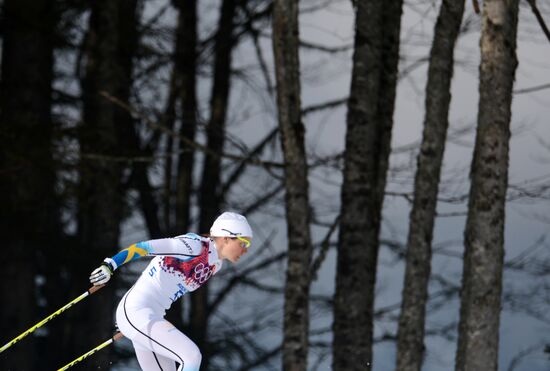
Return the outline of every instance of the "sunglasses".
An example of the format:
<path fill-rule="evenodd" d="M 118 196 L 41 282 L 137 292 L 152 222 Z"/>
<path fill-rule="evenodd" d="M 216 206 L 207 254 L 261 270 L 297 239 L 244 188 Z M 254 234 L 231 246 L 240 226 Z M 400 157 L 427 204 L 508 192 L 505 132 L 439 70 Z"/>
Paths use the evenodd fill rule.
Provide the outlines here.
<path fill-rule="evenodd" d="M 245 238 L 239 236 L 235 237 L 240 241 L 241 241 L 241 247 L 248 249 L 250 246 L 251 245 L 251 241 Z"/>
<path fill-rule="evenodd" d="M 236 233 L 234 233 L 226 229 L 221 229 L 223 230 L 235 237 L 230 237 L 233 239 L 239 239 L 237 240 L 241 241 L 241 247 L 247 249 L 251 246 L 251 242 L 250 240 L 240 236 Z"/>

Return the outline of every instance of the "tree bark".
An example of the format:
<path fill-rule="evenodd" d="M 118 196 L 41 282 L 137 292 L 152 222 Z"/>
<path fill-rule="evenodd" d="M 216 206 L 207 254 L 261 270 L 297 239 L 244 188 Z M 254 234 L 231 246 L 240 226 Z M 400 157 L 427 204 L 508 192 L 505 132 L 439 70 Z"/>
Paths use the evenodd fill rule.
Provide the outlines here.
<path fill-rule="evenodd" d="M 424 128 L 422 144 L 417 160 L 413 205 L 410 216 L 405 275 L 403 288 L 401 312 L 399 320 L 397 348 L 397 371 L 420 371 L 423 362 L 424 346 L 425 311 L 428 294 L 428 285 L 431 267 L 432 239 L 441 169 L 447 131 L 449 107 L 451 99 L 450 85 L 453 74 L 454 50 L 464 11 L 464 0 L 443 0 L 435 29 L 430 58 L 426 91 Z"/>
<path fill-rule="evenodd" d="M 334 323 L 333 370 L 338 371 L 362 370 L 369 369 L 372 364 L 373 324 L 374 299 L 381 213 L 389 158 L 396 86 L 402 0 L 383 1 L 357 2 L 356 29 L 351 91 L 348 106 L 346 144 L 341 202 L 341 216 L 338 249 L 336 287 L 334 302 Z"/>
<path fill-rule="evenodd" d="M 214 70 L 213 82 L 210 106 L 210 119 L 206 130 L 207 134 L 207 147 L 216 153 L 222 153 L 224 145 L 226 116 L 229 100 L 231 72 L 231 56 L 234 44 L 234 21 L 237 5 L 237 0 L 223 0 L 221 10 L 218 29 L 215 41 Z M 223 201 L 220 196 L 221 176 L 221 158 L 217 156 L 211 156 L 205 153 L 205 158 L 202 173 L 199 198 L 200 215 L 199 228 L 199 233 L 209 233 L 211 224 L 220 212 L 220 208 Z M 207 343 L 208 325 L 208 284 L 193 293 L 191 297 L 191 317 L 190 322 L 191 336 L 203 353 L 202 369 L 208 370 L 210 350 Z"/>
<path fill-rule="evenodd" d="M 178 76 L 180 83 L 179 95 L 181 111 L 181 120 L 180 135 L 193 141 L 195 140 L 197 103 L 196 89 L 197 29 L 197 4 L 195 0 L 176 0 L 175 4 L 179 11 L 179 18 L 175 59 L 175 72 Z M 192 191 L 192 179 L 194 159 L 194 149 L 180 142 L 179 146 L 184 152 L 179 155 L 176 185 L 176 214 L 175 229 L 177 233 L 182 233 L 189 227 L 190 219 L 190 202 Z"/>
<path fill-rule="evenodd" d="M 100 0 L 92 3 L 89 31 L 89 42 L 86 53 L 86 73 L 82 81 L 83 97 L 83 124 L 79 134 L 81 153 L 78 216 L 78 236 L 80 253 L 75 262 L 78 275 L 82 275 L 81 269 L 90 265 L 89 260 L 98 264 L 106 257 L 113 255 L 119 248 L 119 228 L 122 218 L 124 194 L 121 181 L 123 166 L 120 162 L 107 159 L 91 159 L 85 156 L 91 154 L 116 157 L 125 154 L 122 148 L 128 142 L 122 138 L 128 130 L 132 130 L 130 114 L 100 94 L 106 93 L 127 103 L 131 86 L 132 64 L 134 37 L 127 38 L 135 28 L 137 0 L 128 0 L 106 1 Z M 113 317 L 114 299 L 114 284 L 104 288 L 99 296 L 82 307 L 76 320 L 79 324 L 69 339 L 77 354 L 101 340 L 112 336 L 114 325 Z M 89 368 L 109 368 L 113 347 L 88 360 Z"/>
<path fill-rule="evenodd" d="M 3 35 L 0 92 L 0 212 L 0 233 L 2 237 L 3 252 L 1 256 L 2 269 L 0 273 L 0 295 L 2 302 L 0 309 L 0 331 L 2 343 L 7 342 L 37 322 L 39 313 L 35 293 L 35 281 L 37 272 L 37 260 L 49 256 L 50 251 L 55 250 L 60 231 L 55 192 L 55 166 L 52 154 L 52 119 L 51 114 L 52 94 L 54 31 L 58 17 L 53 0 L 6 0 L 3 4 Z M 15 345 L 0 359 L 0 368 L 4 370 L 26 370 L 37 369 L 39 360 L 33 336 L 28 336 L 23 343 Z"/>
<path fill-rule="evenodd" d="M 284 170 L 286 215 L 288 240 L 288 265 L 286 275 L 284 312 L 283 367 L 284 371 L 307 371 L 309 319 L 309 293 L 310 283 L 309 268 L 311 264 L 312 249 L 310 233 L 310 216 L 308 171 L 304 140 L 305 129 L 301 119 L 301 98 L 299 50 L 298 0 L 275 0 L 273 11 L 273 46 L 277 87 L 278 118 L 285 166 Z"/>
<path fill-rule="evenodd" d="M 458 344 L 456 359 L 456 371 L 484 370 L 496 371 L 498 367 L 499 322 L 501 308 L 502 276 L 504 248 L 505 199 L 507 187 L 512 92 L 517 64 L 516 47 L 518 8 L 518 0 L 487 0 L 483 2 L 482 27 L 480 46 L 481 54 L 477 135 L 471 169 L 471 184 L 467 219 L 464 237 L 465 247 Z"/>
<path fill-rule="evenodd" d="M 197 122 L 196 118 L 197 104 L 196 90 L 197 28 L 197 5 L 195 0 L 176 0 L 172 3 L 179 10 L 174 60 L 173 80 L 175 84 L 175 93 L 180 102 L 181 120 L 179 135 L 194 142 Z M 181 234 L 188 230 L 190 223 L 191 202 L 194 159 L 194 149 L 180 141 L 176 144 L 184 152 L 178 155 L 177 164 L 177 170 L 175 174 L 175 220 L 168 228 L 171 235 Z M 183 316 L 183 300 L 176 301 L 167 313 L 167 319 L 177 327 L 181 329 L 184 325 Z"/>

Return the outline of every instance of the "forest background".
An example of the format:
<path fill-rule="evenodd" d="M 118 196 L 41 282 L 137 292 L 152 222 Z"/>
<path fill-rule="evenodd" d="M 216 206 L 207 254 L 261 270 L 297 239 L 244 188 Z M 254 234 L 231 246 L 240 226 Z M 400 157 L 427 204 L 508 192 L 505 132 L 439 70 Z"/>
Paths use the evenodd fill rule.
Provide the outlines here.
<path fill-rule="evenodd" d="M 136 241 L 191 232 L 205 233 L 220 210 L 234 210 L 246 214 L 255 232 L 254 243 L 245 259 L 235 266 L 228 266 L 206 288 L 187 296 L 170 310 L 169 318 L 201 346 L 204 370 L 393 370 L 406 353 L 397 351 L 414 184 L 426 117 L 425 98 L 434 30 L 443 5 L 451 1 L 124 0 L 87 2 L 78 0 L 1 0 L 2 75 L 0 80 L 0 230 L 5 252 L 2 254 L 0 332 L 3 344 L 89 288 L 87 276 L 107 256 Z M 550 1 L 520 0 L 504 224 L 502 303 L 497 303 L 500 323 L 496 334 L 497 365 L 483 369 L 546 371 L 550 367 L 550 34 L 543 21 L 550 20 Z M 465 233 L 469 210 L 470 175 L 479 120 L 480 38 L 487 4 L 513 4 L 514 1 L 465 1 L 453 58 L 451 96 L 430 257 L 422 260 L 431 262 L 424 334 L 420 338 L 420 351 L 408 363 L 423 370 L 453 369 L 458 352 Z M 353 122 L 350 87 L 358 73 L 356 28 L 380 27 L 388 67 L 395 51 L 396 71 L 381 69 L 391 102 L 392 78 L 395 80 L 395 109 L 389 109 L 391 145 L 386 173 L 383 159 L 374 156 L 383 201 L 375 202 L 369 221 L 379 215 L 380 225 L 365 224 L 370 234 L 347 244 L 341 218 L 347 211 L 342 203 L 347 154 L 364 157 L 379 150 L 384 139 L 358 142 L 354 148 L 346 133 Z M 148 262 L 136 262 L 116 272 L 115 280 L 83 302 L 0 355 L 0 368 L 10 370 L 56 369 L 113 335 L 113 315 L 118 300 Z M 137 368 L 128 340 L 122 340 L 78 367 L 134 371 Z M 374 308 L 367 317 L 355 314 L 343 297 Z M 377 251 L 374 262 L 355 252 Z M 375 272 L 375 283 L 360 272 Z M 340 265 L 338 253 L 351 259 Z M 349 197 L 346 205 L 364 204 Z M 365 107 L 373 102 L 367 89 Z M 366 76 L 375 75 L 366 62 Z"/>

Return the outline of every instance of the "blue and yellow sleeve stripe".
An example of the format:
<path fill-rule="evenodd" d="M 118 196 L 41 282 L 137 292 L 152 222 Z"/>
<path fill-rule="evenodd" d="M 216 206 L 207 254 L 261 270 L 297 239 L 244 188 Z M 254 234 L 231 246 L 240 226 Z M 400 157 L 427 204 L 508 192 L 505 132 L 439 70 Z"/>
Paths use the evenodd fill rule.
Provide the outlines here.
<path fill-rule="evenodd" d="M 152 252 L 152 247 L 147 241 L 134 244 L 122 250 L 115 255 L 111 258 L 104 259 L 109 263 L 116 269 L 120 266 L 129 262 L 140 258 L 147 255 Z"/>

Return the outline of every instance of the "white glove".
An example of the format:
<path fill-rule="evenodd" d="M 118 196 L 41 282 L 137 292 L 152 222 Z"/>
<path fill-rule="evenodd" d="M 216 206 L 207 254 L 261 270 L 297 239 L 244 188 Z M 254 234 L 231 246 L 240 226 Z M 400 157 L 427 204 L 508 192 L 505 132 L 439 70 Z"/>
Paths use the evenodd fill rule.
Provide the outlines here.
<path fill-rule="evenodd" d="M 90 282 L 91 283 L 96 286 L 101 285 L 107 283 L 110 279 L 113 273 L 113 269 L 111 267 L 108 263 L 102 263 L 99 267 L 92 272 L 89 278 Z"/>

